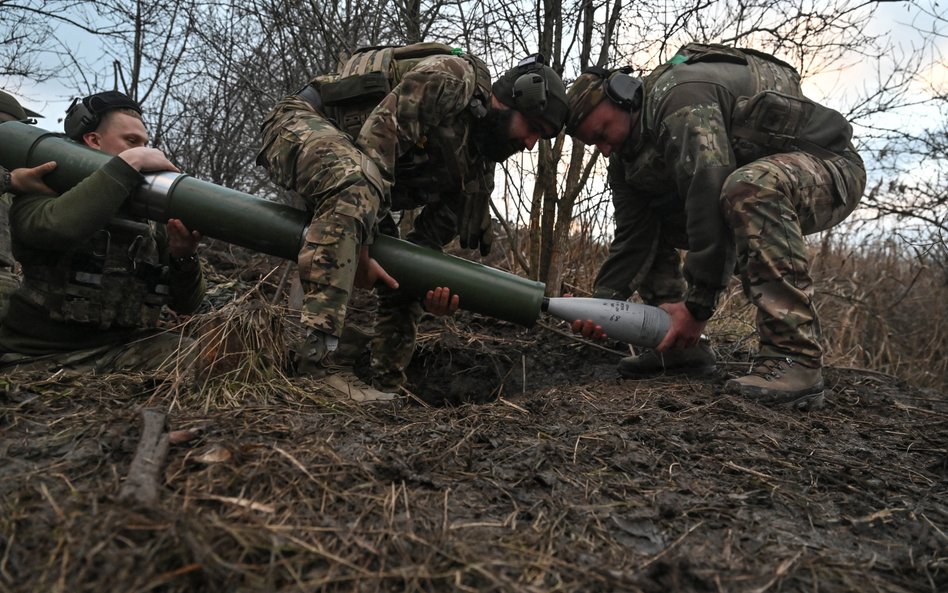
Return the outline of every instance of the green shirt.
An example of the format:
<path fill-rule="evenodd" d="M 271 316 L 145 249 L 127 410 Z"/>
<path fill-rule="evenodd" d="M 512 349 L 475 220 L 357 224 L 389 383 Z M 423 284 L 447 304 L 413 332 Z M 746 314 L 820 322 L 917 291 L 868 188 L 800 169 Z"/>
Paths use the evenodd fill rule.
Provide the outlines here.
<path fill-rule="evenodd" d="M 34 355 L 79 349 L 126 341 L 138 330 L 149 328 L 143 324 L 139 327 L 102 327 L 98 325 L 61 320 L 53 310 L 60 305 L 52 303 L 66 296 L 49 292 L 50 274 L 77 279 L 84 271 L 75 269 L 77 256 L 94 256 L 93 237 L 109 238 L 110 221 L 120 216 L 120 208 L 133 190 L 142 182 L 142 175 L 117 156 L 71 189 L 57 197 L 37 195 L 15 197 L 10 213 L 13 253 L 23 267 L 24 285 L 11 299 L 8 317 L 0 329 L 0 351 Z M 168 305 L 178 313 L 191 313 L 198 307 L 203 297 L 205 285 L 200 266 L 179 270 L 169 265 L 168 240 L 164 225 L 138 223 L 140 227 L 153 229 L 147 235 L 154 240 L 158 263 L 163 264 L 160 282 L 169 286 Z M 49 293 L 38 299 L 36 290 L 30 291 L 28 286 L 41 286 Z M 141 298 L 143 295 L 121 295 L 122 300 Z"/>

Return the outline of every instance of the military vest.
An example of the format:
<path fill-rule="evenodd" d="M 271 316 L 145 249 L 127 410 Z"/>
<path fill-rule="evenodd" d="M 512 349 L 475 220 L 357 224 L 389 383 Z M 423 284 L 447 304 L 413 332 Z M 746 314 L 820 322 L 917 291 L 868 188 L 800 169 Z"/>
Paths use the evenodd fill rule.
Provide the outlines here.
<path fill-rule="evenodd" d="M 750 95 L 739 97 L 730 118 L 730 133 L 732 145 L 739 164 L 744 164 L 770 154 L 798 150 L 809 152 L 821 158 L 834 159 L 846 153 L 856 154 L 852 144 L 852 127 L 842 114 L 812 101 L 803 95 L 799 73 L 789 64 L 773 56 L 753 49 L 728 47 L 722 45 L 693 43 L 683 46 L 674 57 L 651 73 L 645 80 L 645 93 L 649 92 L 663 74 L 681 64 L 695 65 L 704 62 L 729 62 L 749 67 L 754 88 Z"/>
<path fill-rule="evenodd" d="M 9 214 L 13 196 L 11 193 L 0 193 L 0 267 L 3 267 L 12 269 L 15 264 L 15 260 L 12 254 L 12 245 L 9 218 Z"/>
<path fill-rule="evenodd" d="M 472 154 L 469 139 L 471 122 L 486 114 L 491 92 L 489 69 L 482 60 L 439 43 L 419 43 L 401 47 L 373 47 L 360 49 L 340 66 L 338 75 L 329 80 L 322 76 L 317 80 L 326 115 L 341 129 L 355 138 L 372 111 L 401 80 L 424 59 L 438 55 L 457 55 L 467 61 L 475 71 L 475 89 L 466 114 L 455 121 L 430 130 L 423 143 L 399 158 L 395 165 L 397 181 L 391 189 L 391 209 L 396 210 L 409 209 L 439 200 L 444 195 L 460 195 L 471 180 L 483 176 L 483 166 L 475 165 L 481 158 Z"/>
<path fill-rule="evenodd" d="M 156 225 L 151 223 L 114 218 L 106 227 L 98 231 L 83 245 L 60 255 L 57 260 L 46 265 L 37 262 L 23 263 L 24 281 L 17 295 L 28 303 L 45 310 L 53 321 L 81 324 L 100 329 L 153 327 L 157 322 L 162 306 L 170 303 L 170 288 L 165 282 L 165 268 L 160 264 Z"/>

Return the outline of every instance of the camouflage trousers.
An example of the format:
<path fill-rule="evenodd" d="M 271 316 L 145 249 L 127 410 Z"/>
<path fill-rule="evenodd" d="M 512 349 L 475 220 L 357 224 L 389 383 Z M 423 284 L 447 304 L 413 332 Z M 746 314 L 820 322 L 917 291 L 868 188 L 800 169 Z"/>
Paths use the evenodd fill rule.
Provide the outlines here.
<path fill-rule="evenodd" d="M 12 250 L 9 219 L 9 212 L 13 197 L 10 193 L 0 194 L 0 322 L 5 317 L 10 297 L 20 286 L 20 278 L 14 271 L 15 261 L 12 254 Z"/>
<path fill-rule="evenodd" d="M 733 234 L 737 253 L 737 269 L 746 296 L 757 308 L 757 325 L 761 344 L 760 357 L 790 356 L 815 368 L 823 363 L 819 320 L 812 302 L 813 289 L 804 236 L 831 228 L 847 217 L 857 206 L 865 188 L 866 176 L 863 164 L 854 151 L 846 158 L 822 159 L 807 153 L 795 152 L 772 155 L 752 162 L 736 170 L 727 178 L 720 196 L 722 213 Z M 595 297 L 627 300 L 636 289 L 645 302 L 653 304 L 682 300 L 685 290 L 680 255 L 666 237 L 680 230 L 664 228 L 651 247 L 641 272 L 622 267 L 624 245 L 616 241 L 597 279 Z M 617 239 L 620 239 L 624 211 L 621 204 L 616 204 Z"/>
<path fill-rule="evenodd" d="M 142 333 L 128 342 L 65 352 L 34 356 L 9 353 L 0 356 L 0 371 L 7 372 L 18 371 L 84 373 L 94 373 L 171 371 L 177 368 L 186 369 L 192 366 L 197 349 L 192 347 L 194 341 L 175 332 L 154 330 Z"/>
<path fill-rule="evenodd" d="M 636 246 L 624 243 L 618 235 L 621 233 L 623 216 L 619 213 L 621 206 L 616 204 L 616 239 L 610 248 L 610 255 L 598 273 L 593 294 L 595 298 L 626 300 L 636 291 L 645 303 L 656 306 L 665 303 L 681 301 L 684 297 L 686 287 L 681 270 L 682 265 L 681 258 L 674 245 L 667 241 L 668 232 L 660 232 L 650 247 L 644 263 L 638 271 L 625 264 L 627 252 Z"/>
<path fill-rule="evenodd" d="M 0 265 L 0 323 L 5 317 L 9 304 L 9 300 L 12 295 L 20 287 L 20 277 L 14 272 L 12 268 Z"/>
<path fill-rule="evenodd" d="M 394 389 L 406 382 L 405 371 L 410 363 L 416 346 L 417 330 L 418 323 L 424 311 L 418 299 L 380 285 L 377 289 L 378 305 L 374 328 L 374 336 L 370 345 L 371 355 L 370 362 L 374 384 L 383 389 Z M 410 242 L 439 251 L 457 235 L 457 214 L 447 203 L 438 202 L 425 206 L 414 219 L 412 229 L 405 238 Z M 390 215 L 379 221 L 379 231 L 390 236 L 399 237 L 399 229 Z"/>
<path fill-rule="evenodd" d="M 722 190 L 721 201 L 722 213 L 734 236 L 737 255 L 737 266 L 745 295 L 756 307 L 761 357 L 791 356 L 803 364 L 816 368 L 822 365 L 822 351 L 819 319 L 812 301 L 813 289 L 804 236 L 831 228 L 850 215 L 859 203 L 866 185 L 866 172 L 861 160 L 854 151 L 846 158 L 822 159 L 807 153 L 794 152 L 771 155 L 740 168 L 729 176 Z"/>
<path fill-rule="evenodd" d="M 382 204 L 383 186 L 382 176 L 374 162 L 355 147 L 351 137 L 342 132 L 328 119 L 299 98 L 291 96 L 279 103 L 262 125 L 263 145 L 256 161 L 268 170 L 270 178 L 278 185 L 301 195 L 313 216 L 298 258 L 299 273 L 303 289 L 302 322 L 307 326 L 337 337 L 341 335 L 348 304 L 353 288 L 360 250 L 371 239 Z"/>

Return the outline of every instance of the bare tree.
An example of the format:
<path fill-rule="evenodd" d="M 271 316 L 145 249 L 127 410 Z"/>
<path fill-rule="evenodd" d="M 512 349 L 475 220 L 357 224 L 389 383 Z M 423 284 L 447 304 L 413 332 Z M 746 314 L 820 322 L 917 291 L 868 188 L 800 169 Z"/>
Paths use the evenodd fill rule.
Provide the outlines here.
<path fill-rule="evenodd" d="M 128 31 L 127 27 L 112 15 L 107 4 L 98 0 L 0 0 L 0 80 L 4 87 L 16 86 L 20 80 L 44 81 L 52 77 L 59 71 L 60 60 L 63 56 L 63 46 L 57 42 L 57 36 L 68 32 L 79 32 L 102 37 L 119 37 Z"/>
<path fill-rule="evenodd" d="M 871 162 L 874 189 L 864 200 L 878 216 L 915 216 L 920 224 L 944 227 L 944 172 L 935 165 L 944 161 L 944 91 L 931 71 L 945 61 L 932 50 L 944 38 L 945 10 L 934 2 L 905 3 L 907 13 L 926 17 L 913 46 L 903 50 L 888 36 L 869 27 L 883 1 L 859 0 L 675 0 L 658 5 L 627 0 L 545 0 L 531 4 L 501 0 L 383 0 L 377 3 L 319 0 L 171 0 L 161 3 L 138 0 L 0 0 L 0 75 L 22 74 L 36 80 L 52 74 L 39 58 L 56 54 L 74 65 L 59 75 L 80 92 L 118 87 L 145 103 L 155 140 L 187 170 L 227 186 L 271 194 L 254 163 L 258 126 L 274 102 L 305 84 L 313 75 L 329 71 L 359 46 L 434 40 L 456 45 L 486 59 L 496 74 L 526 55 L 540 50 L 569 84 L 585 67 L 627 65 L 641 75 L 668 59 L 682 44 L 692 41 L 731 43 L 766 50 L 796 65 L 806 79 L 847 76 L 856 67 L 878 71 L 856 95 L 815 97 L 843 110 L 857 125 L 860 148 Z M 529 275 L 547 283 L 551 292 L 576 281 L 577 270 L 591 266 L 570 260 L 576 235 L 600 244 L 609 230 L 610 209 L 600 155 L 562 136 L 540 143 L 539 150 L 506 161 L 495 193 L 496 212 L 513 232 L 508 233 L 512 258 Z M 101 56 L 80 56 L 50 34 L 55 23 L 109 37 Z M 909 129 L 897 123 L 910 109 L 941 104 L 942 111 L 932 111 L 931 125 Z M 918 85 L 927 75 L 933 83 L 920 94 Z M 924 166 L 926 176 L 913 173 Z"/>

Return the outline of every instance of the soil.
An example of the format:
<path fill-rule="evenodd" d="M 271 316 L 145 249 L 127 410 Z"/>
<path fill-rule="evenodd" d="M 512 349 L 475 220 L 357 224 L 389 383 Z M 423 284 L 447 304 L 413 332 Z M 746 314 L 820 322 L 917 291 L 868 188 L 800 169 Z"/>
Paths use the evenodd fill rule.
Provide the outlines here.
<path fill-rule="evenodd" d="M 716 377 L 621 381 L 613 370 L 623 351 L 594 347 L 547 328 L 524 329 L 464 314 L 450 320 L 425 320 L 408 387 L 412 395 L 392 403 L 361 405 L 333 398 L 317 379 L 275 380 L 234 403 L 233 386 L 223 382 L 199 397 L 168 396 L 161 377 L 115 375 L 106 377 L 4 376 L 0 410 L 0 591 L 189 591 L 754 591 L 947 591 L 948 585 L 948 400 L 945 394 L 921 391 L 884 374 L 831 367 L 826 374 L 832 394 L 825 409 L 807 414 L 773 410 L 722 393 L 723 380 L 746 365 L 730 355 Z M 137 502 L 122 493 L 143 434 L 142 409 L 165 411 L 172 442 L 166 457 L 147 458 L 159 475 L 156 502 Z"/>

